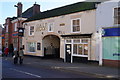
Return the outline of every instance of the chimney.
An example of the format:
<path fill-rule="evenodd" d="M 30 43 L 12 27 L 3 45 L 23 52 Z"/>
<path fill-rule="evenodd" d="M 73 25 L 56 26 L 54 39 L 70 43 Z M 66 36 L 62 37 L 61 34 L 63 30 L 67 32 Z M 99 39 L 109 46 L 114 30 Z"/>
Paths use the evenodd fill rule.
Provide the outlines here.
<path fill-rule="evenodd" d="M 21 2 L 17 2 L 19 3 L 13 7 L 17 7 L 17 17 L 22 17 L 22 3 Z"/>
<path fill-rule="evenodd" d="M 35 3 L 33 6 L 33 15 L 40 13 L 40 5 Z"/>

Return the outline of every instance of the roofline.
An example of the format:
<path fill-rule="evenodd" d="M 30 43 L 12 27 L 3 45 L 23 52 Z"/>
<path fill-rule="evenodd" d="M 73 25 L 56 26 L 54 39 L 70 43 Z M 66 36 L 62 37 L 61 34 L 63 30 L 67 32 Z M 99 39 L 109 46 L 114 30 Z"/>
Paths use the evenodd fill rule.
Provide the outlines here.
<path fill-rule="evenodd" d="M 48 17 L 49 18 L 57 17 L 65 15 L 69 15 L 70 14 L 82 12 L 92 10 L 97 10 L 95 9 L 88 9 L 90 10 L 79 11 L 66 14 L 63 14 L 58 16 Z M 31 20 L 27 21 L 27 20 L 22 22 L 22 24 L 26 22 L 30 22 L 39 20 L 46 19 L 48 18 L 43 18 L 41 19 Z"/>

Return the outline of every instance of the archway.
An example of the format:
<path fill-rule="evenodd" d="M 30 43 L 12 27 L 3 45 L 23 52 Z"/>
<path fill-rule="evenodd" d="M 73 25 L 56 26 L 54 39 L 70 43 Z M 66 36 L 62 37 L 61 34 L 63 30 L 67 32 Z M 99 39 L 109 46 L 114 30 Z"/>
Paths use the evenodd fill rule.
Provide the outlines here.
<path fill-rule="evenodd" d="M 42 44 L 43 49 L 44 57 L 51 58 L 60 58 L 60 38 L 58 36 L 54 35 L 48 35 L 44 37 L 42 41 L 43 46 Z"/>

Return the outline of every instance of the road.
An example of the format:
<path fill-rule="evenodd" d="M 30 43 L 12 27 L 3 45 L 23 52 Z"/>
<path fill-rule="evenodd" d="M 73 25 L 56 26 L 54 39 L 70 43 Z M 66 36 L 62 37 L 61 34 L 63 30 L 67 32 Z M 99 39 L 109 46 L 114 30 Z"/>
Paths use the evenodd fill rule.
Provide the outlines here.
<path fill-rule="evenodd" d="M 2 77 L 5 78 L 95 78 L 92 76 L 87 75 L 80 73 L 72 72 L 64 70 L 58 69 L 51 67 L 44 66 L 40 65 L 40 62 L 42 62 L 42 59 L 36 59 L 31 57 L 29 58 L 26 57 L 25 61 L 24 59 L 24 64 L 21 65 L 19 64 L 14 65 L 13 62 L 14 61 L 10 58 L 2 58 Z M 44 59 L 43 61 L 45 61 Z"/>

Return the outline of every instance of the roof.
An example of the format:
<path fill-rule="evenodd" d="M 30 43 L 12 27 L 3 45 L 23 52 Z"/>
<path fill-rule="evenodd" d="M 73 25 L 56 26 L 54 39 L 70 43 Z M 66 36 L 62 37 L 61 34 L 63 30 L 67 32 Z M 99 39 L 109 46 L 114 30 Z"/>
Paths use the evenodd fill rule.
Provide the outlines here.
<path fill-rule="evenodd" d="M 22 17 L 24 18 L 28 18 L 33 16 L 33 7 L 28 8 L 25 12 L 22 13 Z"/>
<path fill-rule="evenodd" d="M 64 15 L 77 12 L 89 10 L 96 9 L 95 5 L 96 7 L 96 3 L 97 4 L 101 2 L 79 2 L 74 4 L 73 4 L 61 7 L 50 10 L 49 10 L 42 12 L 41 12 L 38 14 L 29 18 L 25 21 L 23 22 L 29 22 L 30 21 L 43 19 L 53 17 Z"/>

